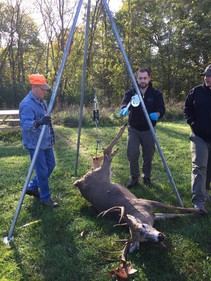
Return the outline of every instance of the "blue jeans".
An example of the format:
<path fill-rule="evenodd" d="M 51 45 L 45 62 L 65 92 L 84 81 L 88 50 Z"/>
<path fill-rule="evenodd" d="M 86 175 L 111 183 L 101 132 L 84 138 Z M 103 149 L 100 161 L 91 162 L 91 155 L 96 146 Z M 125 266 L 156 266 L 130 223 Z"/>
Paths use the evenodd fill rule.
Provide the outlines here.
<path fill-rule="evenodd" d="M 40 149 L 37 156 L 34 167 L 35 175 L 35 176 L 29 184 L 27 188 L 29 190 L 37 190 L 39 186 L 40 190 L 40 198 L 42 201 L 46 201 L 50 199 L 51 199 L 51 195 L 49 183 L 48 177 L 49 178 L 55 166 L 55 160 L 53 148 L 49 148 L 51 149 L 42 150 Z M 35 150 L 36 149 L 28 149 L 31 159 L 32 160 Z"/>

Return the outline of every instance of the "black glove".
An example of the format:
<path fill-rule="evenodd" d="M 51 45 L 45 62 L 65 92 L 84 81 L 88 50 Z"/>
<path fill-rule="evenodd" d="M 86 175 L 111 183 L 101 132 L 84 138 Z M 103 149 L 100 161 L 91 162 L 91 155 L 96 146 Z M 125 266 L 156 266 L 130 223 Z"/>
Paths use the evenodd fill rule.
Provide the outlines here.
<path fill-rule="evenodd" d="M 51 116 L 43 116 L 41 119 L 37 120 L 35 120 L 34 125 L 35 128 L 37 128 L 41 125 L 50 125 L 51 123 Z"/>

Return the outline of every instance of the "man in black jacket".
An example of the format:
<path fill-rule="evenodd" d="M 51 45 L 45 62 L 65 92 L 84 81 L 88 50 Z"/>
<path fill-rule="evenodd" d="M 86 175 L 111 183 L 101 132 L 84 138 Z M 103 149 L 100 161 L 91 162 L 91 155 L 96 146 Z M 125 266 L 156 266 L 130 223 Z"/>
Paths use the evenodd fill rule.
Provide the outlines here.
<path fill-rule="evenodd" d="M 133 99 L 137 94 L 135 88 L 131 88 L 126 92 L 122 101 L 121 106 L 120 116 L 126 116 L 129 112 L 129 123 L 127 143 L 127 156 L 129 161 L 130 169 L 131 181 L 127 184 L 127 188 L 132 188 L 138 183 L 138 179 L 140 175 L 139 167 L 140 145 L 142 146 L 142 156 L 143 160 L 142 171 L 142 177 L 145 185 L 151 186 L 150 176 L 151 177 L 152 162 L 155 150 L 155 142 L 147 121 L 146 117 L 141 104 L 137 105 L 133 104 Z M 151 120 L 153 127 L 156 125 L 156 121 L 164 115 L 165 111 L 165 107 L 163 98 L 162 93 L 158 90 L 152 87 L 151 78 L 151 72 L 149 68 L 139 68 L 137 75 L 137 82 L 147 111 Z M 129 107 L 127 105 L 131 103 Z"/>
<path fill-rule="evenodd" d="M 185 101 L 184 111 L 184 115 L 187 121 L 190 126 L 192 132 L 190 136 L 190 142 L 192 161 L 192 174 L 191 178 L 192 192 L 192 202 L 195 208 L 198 208 L 202 214 L 207 214 L 207 211 L 204 206 L 205 201 L 209 199 L 208 189 L 210 189 L 211 175 L 211 65 L 208 65 L 204 72 L 202 74 L 204 77 L 204 83 L 195 87 L 196 88 L 191 89 Z"/>

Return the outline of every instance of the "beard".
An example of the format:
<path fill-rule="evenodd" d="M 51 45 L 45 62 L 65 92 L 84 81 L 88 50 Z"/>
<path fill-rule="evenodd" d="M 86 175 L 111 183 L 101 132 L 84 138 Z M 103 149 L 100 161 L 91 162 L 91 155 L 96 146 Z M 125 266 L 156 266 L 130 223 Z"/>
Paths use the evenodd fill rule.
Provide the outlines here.
<path fill-rule="evenodd" d="M 141 89 L 144 89 L 148 87 L 148 84 L 144 83 L 140 83 L 139 86 Z"/>
<path fill-rule="evenodd" d="M 211 88 L 211 81 L 209 82 L 210 81 L 205 81 L 205 85 L 210 88 Z"/>

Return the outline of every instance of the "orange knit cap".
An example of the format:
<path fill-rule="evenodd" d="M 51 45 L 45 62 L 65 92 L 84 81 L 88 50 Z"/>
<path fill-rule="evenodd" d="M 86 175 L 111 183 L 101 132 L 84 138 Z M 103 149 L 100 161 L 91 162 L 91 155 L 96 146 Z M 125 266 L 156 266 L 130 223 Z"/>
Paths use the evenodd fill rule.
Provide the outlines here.
<path fill-rule="evenodd" d="M 41 89 L 46 90 L 50 90 L 50 87 L 47 83 L 46 79 L 43 75 L 39 74 L 31 74 L 29 77 L 29 83 L 32 85 L 36 85 L 40 86 Z"/>

